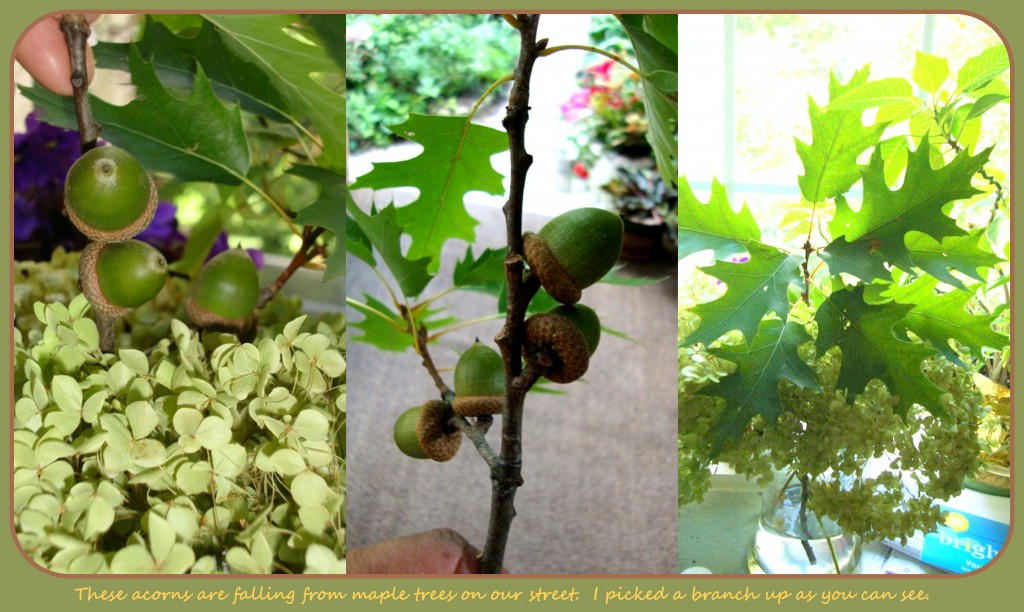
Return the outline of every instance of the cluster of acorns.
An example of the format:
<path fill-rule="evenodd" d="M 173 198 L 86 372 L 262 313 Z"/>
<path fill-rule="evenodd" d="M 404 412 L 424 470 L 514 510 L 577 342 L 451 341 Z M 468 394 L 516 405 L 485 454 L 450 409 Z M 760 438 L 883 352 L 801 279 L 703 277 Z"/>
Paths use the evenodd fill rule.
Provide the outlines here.
<path fill-rule="evenodd" d="M 583 208 L 564 213 L 548 222 L 538 233 L 526 232 L 524 236 L 524 254 L 531 270 L 548 294 L 562 304 L 546 312 L 535 314 L 527 319 L 522 352 L 523 359 L 537 369 L 550 381 L 563 384 L 575 381 L 587 371 L 590 358 L 596 349 L 600 338 L 600 322 L 594 310 L 578 303 L 584 289 L 601 279 L 615 264 L 622 246 L 623 224 L 617 215 L 601 209 Z M 405 411 L 396 422 L 394 432 L 396 444 L 403 453 L 412 457 L 446 461 L 455 456 L 461 443 L 462 432 L 453 426 L 451 420 L 455 414 L 470 417 L 499 414 L 504 410 L 504 365 L 499 353 L 478 341 L 460 356 L 454 375 L 455 402 L 433 400 Z"/>
<path fill-rule="evenodd" d="M 168 276 L 168 265 L 162 254 L 149 244 L 133 239 L 151 223 L 157 207 L 157 192 L 152 179 L 142 164 L 127 151 L 113 146 L 103 146 L 86 151 L 70 168 L 65 181 L 65 207 L 70 220 L 91 241 L 84 250 L 80 262 L 80 281 L 83 292 L 95 310 L 109 317 L 118 317 L 149 301 L 163 288 Z M 253 324 L 255 307 L 259 292 L 258 274 L 254 263 L 243 250 L 229 249 L 208 261 L 194 280 L 186 308 L 189 317 L 197 327 L 239 332 Z"/>

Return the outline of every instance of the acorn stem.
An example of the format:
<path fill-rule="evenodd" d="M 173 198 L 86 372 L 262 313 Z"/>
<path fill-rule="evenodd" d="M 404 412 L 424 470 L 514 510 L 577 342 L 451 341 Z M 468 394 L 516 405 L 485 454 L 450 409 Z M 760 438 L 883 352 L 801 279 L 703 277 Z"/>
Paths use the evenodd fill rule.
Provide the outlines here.
<path fill-rule="evenodd" d="M 324 228 L 320 227 L 304 226 L 302 234 L 303 241 L 301 246 L 292 258 L 288 265 L 275 280 L 266 287 L 261 289 L 256 308 L 261 309 L 279 292 L 295 272 L 306 264 L 317 249 L 316 240 L 323 232 Z"/>
<path fill-rule="evenodd" d="M 70 81 L 72 85 L 82 154 L 95 147 L 102 127 L 94 120 L 88 94 L 87 41 L 91 31 L 90 27 L 83 14 L 63 14 L 61 18 L 60 27 L 68 47 L 71 66 Z"/>

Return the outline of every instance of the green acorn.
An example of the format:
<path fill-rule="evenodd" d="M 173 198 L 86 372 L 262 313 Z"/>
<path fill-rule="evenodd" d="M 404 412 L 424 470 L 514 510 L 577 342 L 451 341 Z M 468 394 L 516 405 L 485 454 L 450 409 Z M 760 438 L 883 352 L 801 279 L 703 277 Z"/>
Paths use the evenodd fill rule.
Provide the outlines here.
<path fill-rule="evenodd" d="M 258 274 L 255 264 L 247 253 L 240 249 L 230 249 L 215 256 L 206 263 L 194 279 L 190 295 L 186 302 L 186 311 L 190 319 L 197 327 L 205 329 L 218 329 L 241 334 L 255 324 L 255 309 L 260 293 Z"/>
<path fill-rule="evenodd" d="M 94 309 L 110 317 L 118 317 L 152 299 L 165 285 L 168 275 L 167 263 L 163 255 L 151 245 L 135 240 L 112 243 L 90 242 L 83 251 L 79 263 L 80 282 L 83 292 Z"/>
<path fill-rule="evenodd" d="M 587 371 L 590 357 L 596 349 L 600 338 L 600 322 L 594 310 L 582 305 L 564 305 L 530 317 L 526 322 L 526 334 L 523 346 L 523 356 L 525 360 L 539 368 L 543 376 L 556 383 L 563 384 L 575 381 Z"/>
<path fill-rule="evenodd" d="M 453 408 L 456 413 L 469 417 L 502 413 L 504 405 L 504 364 L 500 355 L 495 351 L 477 340 L 474 345 L 462 354 L 455 368 L 454 385 L 456 396 Z"/>
<path fill-rule="evenodd" d="M 526 232 L 523 237 L 525 258 L 546 291 L 556 300 L 564 304 L 578 303 L 584 289 L 601 279 L 614 265 L 621 251 L 623 238 L 623 223 L 618 215 L 598 208 L 581 208 L 564 213 L 550 220 L 538 233 Z"/>
<path fill-rule="evenodd" d="M 454 413 L 448 403 L 438 400 L 432 400 L 421 406 L 417 406 L 405 411 L 397 420 L 394 427 L 394 440 L 399 449 L 408 456 L 419 459 L 431 459 L 441 462 L 448 461 L 456 455 L 461 444 L 462 431 L 450 426 L 449 422 Z"/>
<path fill-rule="evenodd" d="M 594 354 L 599 343 L 601 335 L 601 324 L 597 313 L 591 308 L 582 304 L 560 305 L 547 311 L 548 314 L 560 315 L 568 319 L 580 329 L 586 339 L 590 355 Z"/>
<path fill-rule="evenodd" d="M 105 146 L 91 149 L 74 162 L 66 177 L 64 199 L 68 215 L 73 224 L 91 240 L 99 242 L 114 242 L 126 240 L 135 236 L 148 226 L 154 216 L 157 205 L 157 195 L 155 185 L 146 170 L 138 160 L 125 150 L 112 146 Z"/>

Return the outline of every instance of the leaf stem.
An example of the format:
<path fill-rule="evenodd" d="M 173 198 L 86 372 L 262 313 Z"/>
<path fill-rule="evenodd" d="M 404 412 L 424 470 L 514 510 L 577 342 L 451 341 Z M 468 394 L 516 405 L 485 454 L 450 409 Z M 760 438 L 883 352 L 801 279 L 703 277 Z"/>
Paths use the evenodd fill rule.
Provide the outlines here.
<path fill-rule="evenodd" d="M 471 122 L 473 118 L 485 99 L 497 89 L 501 85 L 514 79 L 514 75 L 512 72 L 501 77 L 495 81 L 477 98 L 467 117 L 467 123 Z"/>
<path fill-rule="evenodd" d="M 266 191 L 246 176 L 241 174 L 234 174 L 240 181 L 271 205 L 281 218 L 286 222 L 293 233 L 298 236 L 302 237 L 302 231 L 293 222 L 290 215 L 278 201 Z"/>
<path fill-rule="evenodd" d="M 366 304 L 351 298 L 346 297 L 346 303 L 352 305 L 362 311 L 372 314 L 379 317 L 397 328 L 401 328 L 399 322 L 393 319 L 386 314 Z"/>
<path fill-rule="evenodd" d="M 613 60 L 620 64 L 642 78 L 644 77 L 643 73 L 636 67 L 622 58 L 612 53 L 592 46 L 571 44 L 572 45 L 559 45 L 541 50 L 538 55 L 542 57 L 546 57 L 558 52 L 569 50 L 577 50 L 586 51 L 601 55 Z"/>
<path fill-rule="evenodd" d="M 510 14 L 502 14 L 502 18 L 510 25 L 517 30 L 522 30 L 522 24 L 516 19 L 514 15 Z"/>
<path fill-rule="evenodd" d="M 428 336 L 427 341 L 431 342 L 435 341 L 444 335 L 469 326 L 498 319 L 502 317 L 502 313 L 496 313 L 490 315 L 460 322 L 439 330 Z"/>

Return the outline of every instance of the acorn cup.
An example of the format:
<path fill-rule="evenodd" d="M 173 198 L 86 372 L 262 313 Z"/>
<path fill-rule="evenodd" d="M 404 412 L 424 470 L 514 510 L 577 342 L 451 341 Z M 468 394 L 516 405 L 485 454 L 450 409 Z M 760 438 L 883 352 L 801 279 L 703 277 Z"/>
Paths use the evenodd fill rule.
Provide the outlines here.
<path fill-rule="evenodd" d="M 598 281 L 610 270 L 617 260 L 622 248 L 624 226 L 620 217 L 612 212 L 596 208 L 581 208 L 564 213 L 552 219 L 536 233 L 524 232 L 524 255 L 532 271 L 539 279 L 545 290 L 555 299 L 564 304 L 573 304 L 581 300 L 582 290 Z"/>
<path fill-rule="evenodd" d="M 405 411 L 397 420 L 394 427 L 394 437 L 396 445 L 405 455 L 418 459 L 432 459 L 439 462 L 448 461 L 456 455 L 461 444 L 462 432 L 450 426 L 449 422 L 454 413 L 448 403 L 438 400 L 430 400 L 422 406 L 417 406 Z"/>
<path fill-rule="evenodd" d="M 498 353 L 477 340 L 460 358 L 455 368 L 454 385 L 456 396 L 453 406 L 454 412 L 467 417 L 474 417 L 501 413 L 504 407 L 504 363 Z"/>
<path fill-rule="evenodd" d="M 147 302 L 157 295 L 165 284 L 168 276 L 167 262 L 161 253 L 151 245 L 135 240 L 109 243 L 90 242 L 82 252 L 79 267 L 80 281 L 83 292 L 94 309 L 110 317 L 118 317 Z"/>
<path fill-rule="evenodd" d="M 600 337 L 600 321 L 593 310 L 583 305 L 563 305 L 530 317 L 526 322 L 526 335 L 523 347 L 523 356 L 525 360 L 539 368 L 543 376 L 555 383 L 564 384 L 577 380 L 588 370 L 590 357 L 597 348 Z"/>
<path fill-rule="evenodd" d="M 154 183 L 144 167 L 134 156 L 120 148 L 109 145 L 91 149 L 74 162 L 66 177 L 64 197 L 65 207 L 69 218 L 76 227 L 91 240 L 99 242 L 116 242 L 130 239 L 147 227 L 154 217 L 157 205 L 157 193 Z"/>
<path fill-rule="evenodd" d="M 255 311 L 260 289 L 257 269 L 250 256 L 242 249 L 230 249 L 215 256 L 206 263 L 194 279 L 190 295 L 186 302 L 186 312 L 193 323 L 199 328 L 221 330 L 243 335 L 255 325 L 256 315 Z"/>

